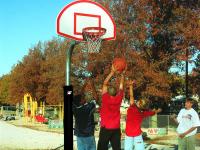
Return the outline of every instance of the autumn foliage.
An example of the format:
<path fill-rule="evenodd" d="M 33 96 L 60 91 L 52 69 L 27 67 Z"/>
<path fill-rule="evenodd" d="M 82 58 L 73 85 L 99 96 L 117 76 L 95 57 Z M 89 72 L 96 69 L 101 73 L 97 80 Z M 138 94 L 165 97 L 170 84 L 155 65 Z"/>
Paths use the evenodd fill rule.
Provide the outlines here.
<path fill-rule="evenodd" d="M 179 1 L 157 0 L 99 0 L 98 2 L 108 9 L 112 15 L 116 23 L 117 38 L 113 41 L 103 41 L 100 53 L 89 54 L 84 51 L 82 45 L 78 44 L 73 51 L 72 59 L 71 80 L 74 87 L 74 93 L 80 92 L 80 88 L 85 84 L 87 78 L 91 78 L 97 91 L 101 89 L 103 81 L 109 72 L 114 58 L 119 57 L 125 58 L 127 62 L 126 80 L 131 79 L 136 79 L 136 84 L 134 87 L 134 95 L 136 99 L 144 97 L 153 100 L 168 101 L 174 94 L 177 83 L 176 76 L 169 71 L 173 64 L 178 64 L 183 60 L 190 59 L 193 55 L 197 54 L 200 47 L 200 35 L 199 6 L 195 5 L 190 7 Z M 14 65 L 10 73 L 0 78 L 0 102 L 3 103 L 15 104 L 17 102 L 21 102 L 24 94 L 28 92 L 38 100 L 44 101 L 48 104 L 57 104 L 63 100 L 63 87 L 65 84 L 65 69 L 66 50 L 69 48 L 70 39 L 63 40 L 59 38 L 53 38 L 53 39 L 43 43 L 40 42 L 30 49 L 28 54 L 20 61 Z M 119 83 L 117 75 L 115 75 L 110 84 L 114 84 Z M 199 92 L 194 82 L 191 86 L 193 92 Z M 185 52 L 187 48 L 189 51 L 189 56 L 185 58 Z M 91 87 L 86 87 L 90 95 Z M 197 76 L 194 81 L 199 81 Z M 195 72 L 199 69 L 199 64 Z"/>

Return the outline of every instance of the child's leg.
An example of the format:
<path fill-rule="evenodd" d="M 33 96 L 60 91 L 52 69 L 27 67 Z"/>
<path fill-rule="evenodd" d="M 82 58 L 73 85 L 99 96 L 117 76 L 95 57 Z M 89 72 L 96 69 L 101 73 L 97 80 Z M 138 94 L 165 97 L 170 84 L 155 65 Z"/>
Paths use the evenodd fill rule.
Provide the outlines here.
<path fill-rule="evenodd" d="M 124 150 L 133 150 L 134 142 L 134 137 L 125 136 Z"/>
<path fill-rule="evenodd" d="M 78 150 L 86 150 L 86 147 L 84 137 L 77 137 L 77 146 Z"/>
<path fill-rule="evenodd" d="M 182 138 L 178 137 L 178 150 L 185 150 L 187 145 L 186 144 L 186 138 Z"/>
<path fill-rule="evenodd" d="M 89 136 L 91 137 L 86 137 L 85 139 L 85 143 L 87 143 L 86 148 L 86 150 L 96 150 L 96 146 L 95 137 L 93 136 Z"/>
<path fill-rule="evenodd" d="M 143 140 L 142 135 L 140 135 L 135 137 L 134 138 L 134 145 L 135 149 L 133 150 L 144 150 L 145 148 L 144 149 L 144 144 Z"/>
<path fill-rule="evenodd" d="M 195 135 L 193 135 L 185 138 L 187 138 L 187 142 L 186 140 L 187 144 L 187 150 L 195 150 Z"/>
<path fill-rule="evenodd" d="M 110 131 L 102 127 L 101 127 L 99 135 L 99 139 L 98 143 L 97 150 L 108 150 L 108 146 L 111 134 Z"/>
<path fill-rule="evenodd" d="M 112 131 L 112 135 L 110 141 L 111 145 L 113 149 L 114 150 L 120 150 L 121 148 L 121 133 L 120 129 L 117 129 Z"/>

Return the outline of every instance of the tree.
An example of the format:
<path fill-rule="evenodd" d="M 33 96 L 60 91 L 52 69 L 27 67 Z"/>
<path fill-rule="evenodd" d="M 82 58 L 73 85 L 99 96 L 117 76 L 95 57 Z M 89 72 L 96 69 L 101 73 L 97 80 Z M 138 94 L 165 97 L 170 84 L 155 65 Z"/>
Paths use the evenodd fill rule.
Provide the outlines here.
<path fill-rule="evenodd" d="M 183 7 L 183 4 L 175 1 L 171 1 L 163 0 L 165 1 L 150 0 L 146 1 L 142 0 L 136 1 L 124 0 L 110 1 L 112 2 L 106 1 L 101 2 L 112 14 L 116 20 L 117 28 L 117 38 L 116 43 L 111 43 L 114 45 L 110 49 L 119 47 L 120 51 L 114 51 L 112 56 L 121 55 L 125 56 L 129 62 L 130 66 L 131 66 L 130 75 L 140 81 L 138 88 L 145 90 L 145 95 L 154 96 L 158 96 L 158 92 L 162 98 L 170 97 L 170 87 L 173 83 L 169 80 L 172 80 L 168 71 L 173 64 L 179 62 L 185 56 L 184 51 L 189 48 L 190 54 L 195 54 L 197 49 L 199 46 L 199 19 L 198 15 L 199 9 L 192 9 L 189 7 Z M 159 83 L 156 79 L 162 79 L 166 79 Z M 166 95 L 163 97 L 162 90 Z M 140 89 L 138 93 L 143 93 Z M 134 73 L 138 74 L 133 75 Z"/>
<path fill-rule="evenodd" d="M 185 82 L 184 80 L 184 76 L 176 74 L 172 74 L 171 77 L 170 91 L 172 92 L 172 96 L 173 98 L 179 95 L 184 95 L 184 90 L 185 92 L 184 88 L 184 84 Z"/>
<path fill-rule="evenodd" d="M 43 84 L 41 84 L 45 87 L 43 88 L 44 92 L 40 94 L 43 95 L 43 96 L 45 100 L 48 104 L 57 104 L 63 100 L 63 87 L 65 84 L 65 63 L 66 53 L 68 42 L 64 41 L 64 42 L 59 39 L 55 39 L 54 37 L 54 39 L 50 41 L 45 44 L 44 52 L 45 60 L 42 65 L 41 76 L 41 82 L 43 82 Z"/>
<path fill-rule="evenodd" d="M 0 78 L 0 104 L 5 104 L 8 102 L 8 98 L 9 92 L 8 94 L 9 91 L 10 77 L 9 73 L 8 75 L 5 75 Z"/>
<path fill-rule="evenodd" d="M 196 54 L 199 48 L 200 30 L 200 26 L 198 16 L 199 7 L 192 8 L 184 6 L 179 0 L 175 1 L 171 1 L 165 0 L 161 1 L 155 0 L 101 0 L 100 3 L 112 14 L 117 26 L 116 30 L 118 38 L 114 41 L 103 41 L 100 53 L 89 54 L 85 53 L 81 44 L 78 44 L 73 51 L 71 77 L 75 95 L 84 84 L 86 78 L 93 78 L 96 89 L 101 89 L 103 81 L 109 72 L 112 64 L 112 60 L 116 57 L 122 57 L 126 58 L 128 65 L 128 69 L 125 77 L 137 80 L 137 83 L 134 89 L 136 99 L 145 97 L 154 100 L 169 100 L 171 96 L 175 95 L 182 91 L 182 78 L 175 74 L 171 74 L 169 70 L 172 65 L 188 59 L 185 55 L 185 51 L 188 50 L 190 55 Z M 24 57 L 22 61 L 17 63 L 13 68 L 10 75 L 8 96 L 9 102 L 15 103 L 22 100 L 24 93 L 29 92 L 37 99 L 46 101 L 49 104 L 56 104 L 63 100 L 63 87 L 65 83 L 65 65 L 66 51 L 68 48 L 70 40 L 62 40 L 58 38 L 54 38 L 44 43 L 38 43 L 34 48 L 30 49 L 29 54 Z M 116 75 L 110 84 L 120 83 Z M 6 89 L 6 84 L 1 84 L 5 79 L 4 77 L 0 83 L 0 87 Z M 90 92 L 90 87 L 87 88 Z"/>
<path fill-rule="evenodd" d="M 174 41 L 174 47 L 176 50 L 180 52 L 177 56 L 177 60 L 181 61 L 179 60 L 185 61 L 185 93 L 187 98 L 189 94 L 189 91 L 193 91 L 192 90 L 188 88 L 192 86 L 190 84 L 191 82 L 188 73 L 188 65 L 191 57 L 192 57 L 197 53 L 199 48 L 200 48 L 200 42 L 199 40 L 200 36 L 200 32 L 199 13 L 199 8 L 193 5 L 185 5 L 185 3 L 178 3 L 177 7 L 172 11 L 174 15 L 171 21 L 172 23 L 170 27 L 170 29 L 174 32 L 175 36 Z"/>
<path fill-rule="evenodd" d="M 10 96 L 10 100 L 11 98 L 13 103 L 19 102 L 22 100 L 24 93 L 29 93 L 38 101 L 44 101 L 48 104 L 57 104 L 63 100 L 63 91 L 65 72 L 65 58 L 66 44 L 59 39 L 55 39 L 55 38 L 43 44 L 39 42 L 34 48 L 29 50 L 29 54 L 23 58 L 22 62 L 19 62 L 13 69 L 11 73 Z"/>
<path fill-rule="evenodd" d="M 17 104 L 15 103 L 20 102 L 22 101 L 25 89 L 23 85 L 23 82 L 20 81 L 23 79 L 23 68 L 22 70 L 23 65 L 20 61 L 18 64 L 14 66 L 11 72 L 11 76 L 10 81 L 9 90 L 8 101 L 5 103 L 13 104 Z"/>
<path fill-rule="evenodd" d="M 123 0 L 125 1 L 106 1 L 102 2 L 106 7 L 112 14 L 116 22 L 117 26 L 117 40 L 111 43 L 103 45 L 102 51 L 103 55 L 110 59 L 102 59 L 105 61 L 112 61 L 113 58 L 117 56 L 125 57 L 127 60 L 129 65 L 128 66 L 127 77 L 136 79 L 138 82 L 135 89 L 138 97 L 151 97 L 153 100 L 155 97 L 159 97 L 162 99 L 167 99 L 170 97 L 169 88 L 168 69 L 172 63 L 168 63 L 168 61 L 160 61 L 164 58 L 170 56 L 169 51 L 171 50 L 169 46 L 171 44 L 166 44 L 159 48 L 159 42 L 162 43 L 161 39 L 158 38 L 158 44 L 151 44 L 156 43 L 154 39 L 152 40 L 152 36 L 158 37 L 162 31 L 157 28 L 162 26 L 156 22 L 158 18 L 152 11 L 158 6 L 151 1 L 147 1 L 143 0 L 137 1 Z M 165 47 L 168 46 L 169 48 Z"/>
<path fill-rule="evenodd" d="M 19 62 L 14 68 L 11 72 L 11 76 L 10 93 L 10 100 L 12 100 L 12 103 L 20 102 L 22 99 L 24 94 L 26 93 L 30 93 L 34 98 L 38 99 L 41 97 L 38 97 L 38 88 L 40 84 L 40 73 L 41 63 L 43 60 L 43 55 L 41 52 L 41 43 L 39 42 L 34 48 L 29 50 L 29 54 L 23 58 L 22 62 Z"/>

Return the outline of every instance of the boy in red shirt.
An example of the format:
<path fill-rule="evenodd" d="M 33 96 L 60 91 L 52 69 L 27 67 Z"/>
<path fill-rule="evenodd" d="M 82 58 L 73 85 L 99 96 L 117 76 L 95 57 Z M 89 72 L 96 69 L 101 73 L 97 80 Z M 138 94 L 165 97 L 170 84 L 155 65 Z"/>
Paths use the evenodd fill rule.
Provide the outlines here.
<path fill-rule="evenodd" d="M 101 122 L 100 123 L 101 126 L 99 135 L 99 139 L 98 143 L 97 150 L 108 150 L 108 145 L 110 141 L 113 150 L 120 150 L 121 148 L 120 140 L 121 136 L 120 125 L 120 108 L 122 100 L 124 95 L 124 90 L 123 92 L 124 86 L 124 71 L 121 75 L 119 90 L 117 91 L 118 90 L 114 87 L 109 87 L 108 89 L 108 83 L 109 81 L 116 71 L 113 66 L 110 73 L 106 78 L 104 81 L 102 91 L 102 103 L 100 111 Z"/>
<path fill-rule="evenodd" d="M 155 115 L 157 113 L 161 112 L 161 109 L 153 110 L 154 111 L 146 110 L 147 104 L 148 103 L 144 101 L 146 100 L 141 100 L 137 101 L 137 103 L 134 102 L 133 91 L 133 83 L 135 82 L 130 80 L 128 84 L 129 84 L 130 96 L 130 106 L 127 111 L 126 128 L 125 133 L 126 131 L 125 144 L 125 150 L 132 150 L 134 146 L 134 150 L 144 150 L 144 144 L 143 140 L 142 135 L 141 125 L 144 118 L 147 117 Z"/>

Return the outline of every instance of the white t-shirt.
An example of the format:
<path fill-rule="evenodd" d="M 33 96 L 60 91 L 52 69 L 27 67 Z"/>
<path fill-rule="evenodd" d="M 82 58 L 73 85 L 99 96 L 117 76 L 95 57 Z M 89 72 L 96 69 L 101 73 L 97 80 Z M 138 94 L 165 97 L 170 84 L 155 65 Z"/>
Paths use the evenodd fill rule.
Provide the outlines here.
<path fill-rule="evenodd" d="M 177 120 L 179 124 L 177 130 L 178 134 L 181 134 L 185 132 L 191 128 L 193 127 L 197 127 L 200 126 L 200 122 L 199 117 L 196 111 L 192 108 L 188 110 L 184 108 L 183 110 L 182 108 L 178 115 Z M 197 133 L 197 129 L 194 130 L 188 134 L 187 133 L 186 137 L 194 135 Z"/>

